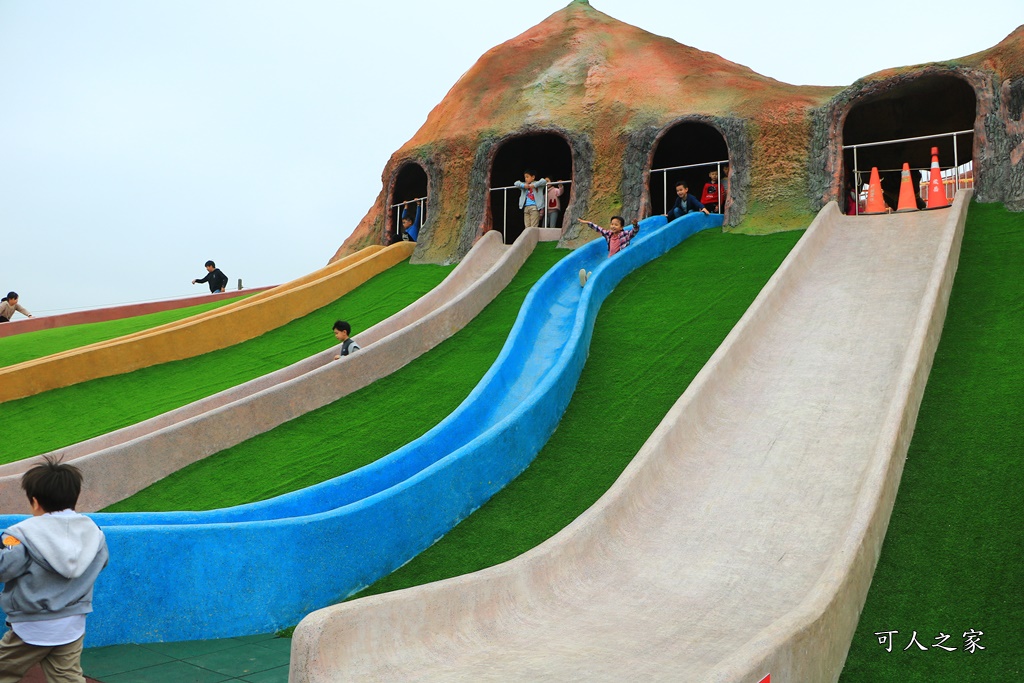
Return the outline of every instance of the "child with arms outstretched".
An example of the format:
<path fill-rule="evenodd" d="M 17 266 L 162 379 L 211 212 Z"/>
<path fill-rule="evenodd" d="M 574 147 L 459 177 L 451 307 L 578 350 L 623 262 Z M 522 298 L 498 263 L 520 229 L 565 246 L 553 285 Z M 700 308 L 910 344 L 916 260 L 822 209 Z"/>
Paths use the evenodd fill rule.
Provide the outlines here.
<path fill-rule="evenodd" d="M 610 220 L 610 228 L 607 230 L 591 222 L 581 218 L 579 220 L 603 236 L 608 244 L 609 258 L 626 247 L 639 232 L 639 221 L 634 221 L 629 229 L 625 229 L 625 219 L 620 216 L 613 216 Z M 584 269 L 580 269 L 580 281 L 583 286 L 590 274 Z"/>

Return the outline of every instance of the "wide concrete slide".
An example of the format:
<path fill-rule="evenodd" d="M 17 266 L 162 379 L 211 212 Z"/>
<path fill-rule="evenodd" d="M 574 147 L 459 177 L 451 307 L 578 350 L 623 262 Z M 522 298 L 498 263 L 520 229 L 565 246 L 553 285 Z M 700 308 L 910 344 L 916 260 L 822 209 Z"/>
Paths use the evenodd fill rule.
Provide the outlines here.
<path fill-rule="evenodd" d="M 363 350 L 334 363 L 335 347 L 258 378 L 145 421 L 53 452 L 80 468 L 89 483 L 79 502 L 79 511 L 96 511 L 127 497 L 186 466 L 339 399 L 406 365 L 465 326 L 509 283 L 539 241 L 557 241 L 561 233 L 557 229 L 527 229 L 512 246 L 503 245 L 499 232 L 491 231 L 484 235 L 442 283 L 395 315 L 354 336 Z M 0 513 L 22 513 L 25 500 L 19 476 L 39 460 L 31 458 L 0 466 Z"/>
<path fill-rule="evenodd" d="M 38 331 L 71 326 L 118 320 L 220 301 L 244 295 L 250 295 L 270 290 L 276 286 L 264 286 L 251 288 L 183 297 L 110 306 L 66 313 L 28 318 L 20 318 L 0 326 L 0 338 Z"/>
<path fill-rule="evenodd" d="M 830 203 L 610 490 L 590 509 L 552 539 L 508 563 L 454 579 L 338 605 L 315 612 L 301 622 L 293 640 L 290 681 L 510 681 L 573 680 L 756 681 L 769 674 L 778 681 L 830 681 L 838 678 L 878 557 L 952 285 L 970 192 L 959 194 L 951 210 L 846 218 Z"/>
<path fill-rule="evenodd" d="M 120 374 L 162 363 L 197 356 L 254 338 L 330 303 L 377 274 L 407 259 L 415 247 L 413 243 L 402 242 L 388 247 L 369 247 L 302 278 L 216 309 L 157 327 L 17 364 L 0 369 L 0 403 L 98 378 Z"/>

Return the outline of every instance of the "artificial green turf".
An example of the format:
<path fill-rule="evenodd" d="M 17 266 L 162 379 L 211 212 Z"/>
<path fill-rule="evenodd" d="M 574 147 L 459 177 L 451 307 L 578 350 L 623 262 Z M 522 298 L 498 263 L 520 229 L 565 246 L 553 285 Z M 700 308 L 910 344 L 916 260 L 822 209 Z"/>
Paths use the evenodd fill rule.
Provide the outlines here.
<path fill-rule="evenodd" d="M 667 254 L 632 273 L 607 298 L 597 318 L 589 358 L 567 410 L 556 432 L 528 469 L 432 547 L 356 596 L 372 595 L 476 571 L 513 558 L 551 537 L 587 509 L 609 488 L 741 316 L 799 238 L 803 231 L 757 237 L 708 231 L 696 234 Z"/>
<path fill-rule="evenodd" d="M 1024 448 L 1020 433 L 1024 424 L 1024 214 L 1011 214 L 997 204 L 971 204 L 961 254 L 943 332 L 926 389 L 883 548 L 841 679 L 845 683 L 964 681 L 1000 682 L 1018 680 L 1024 671 Z M 971 653 L 964 650 L 966 632 L 972 629 L 984 632 L 978 641 L 985 649 Z M 889 653 L 875 633 L 899 630 Z M 935 647 L 940 633 L 952 636 L 943 645 L 957 648 L 952 653 Z M 926 652 L 910 644 L 915 631 Z"/>
<path fill-rule="evenodd" d="M 530 288 L 551 266 L 568 253 L 551 243 L 540 243 L 509 285 L 473 321 L 457 334 L 403 368 L 350 395 L 185 468 L 111 507 L 107 511 L 201 510 L 229 506 L 260 500 L 298 489 L 338 476 L 378 459 L 422 435 L 451 413 L 468 395 L 496 359 Z"/>
<path fill-rule="evenodd" d="M 170 310 L 115 320 L 47 329 L 0 338 L 0 367 L 5 367 L 45 356 L 134 333 L 205 312 L 245 298 L 251 295 L 247 294 L 237 297 Z"/>
<path fill-rule="evenodd" d="M 450 272 L 451 266 L 415 265 L 404 262 L 386 270 L 333 303 L 252 340 L 193 358 L 163 364 L 121 375 L 99 379 L 0 404 L 6 423 L 12 427 L 5 431 L 0 462 L 10 462 L 66 446 L 152 417 L 283 367 L 337 344 L 330 329 L 337 318 L 348 319 L 356 333 L 392 315 L 436 286 Z"/>

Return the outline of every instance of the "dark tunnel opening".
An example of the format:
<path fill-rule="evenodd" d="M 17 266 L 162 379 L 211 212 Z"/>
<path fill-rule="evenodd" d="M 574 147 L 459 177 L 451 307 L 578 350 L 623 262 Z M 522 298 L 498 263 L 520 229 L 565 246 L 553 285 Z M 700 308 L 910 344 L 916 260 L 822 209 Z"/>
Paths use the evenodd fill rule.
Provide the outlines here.
<path fill-rule="evenodd" d="M 511 187 L 514 182 L 523 180 L 525 171 L 532 169 L 538 174 L 538 178 L 546 178 L 553 182 L 572 180 L 573 168 L 572 154 L 568 143 L 562 136 L 552 133 L 541 133 L 511 139 L 502 144 L 495 155 L 490 174 L 490 207 L 493 229 L 503 232 L 505 244 L 510 244 L 521 234 L 525 227 L 523 210 L 519 206 L 520 191 L 516 188 L 509 190 L 499 190 L 494 188 Z M 572 186 L 568 183 L 560 185 L 563 193 L 557 199 L 561 210 L 556 214 L 552 211 L 548 217 L 548 227 L 563 228 L 563 216 L 571 198 Z M 544 193 L 538 193 L 535 200 L 542 213 L 541 219 L 543 227 Z"/>
<path fill-rule="evenodd" d="M 852 106 L 844 123 L 842 144 L 846 146 L 968 131 L 955 137 L 947 136 L 857 148 L 855 158 L 853 149 L 843 149 L 843 210 L 853 214 L 853 190 L 868 183 L 871 167 L 879 168 L 884 201 L 894 211 L 897 207 L 903 163 L 909 164 L 919 208 L 923 208 L 919 181 L 922 176 L 927 180 L 932 148 L 937 146 L 939 153 L 939 166 L 946 170 L 958 164 L 973 182 L 973 132 L 976 116 L 977 98 L 973 88 L 961 78 L 949 75 L 921 77 L 878 94 L 865 97 Z M 854 177 L 855 166 L 858 172 L 859 184 Z M 865 210 L 862 202 L 859 211 Z"/>
<path fill-rule="evenodd" d="M 389 206 L 385 243 L 389 244 L 402 239 L 401 224 L 401 218 L 404 212 L 408 211 L 410 216 L 414 216 L 418 205 L 421 213 L 419 225 L 423 225 L 426 219 L 428 208 L 426 202 L 428 191 L 428 178 L 424 169 L 418 163 L 407 163 L 399 171 L 396 177 Z M 420 202 L 410 203 L 414 200 L 424 200 Z"/>
<path fill-rule="evenodd" d="M 674 204 L 676 196 L 675 184 L 682 179 L 687 183 L 690 194 L 700 200 L 705 186 L 710 181 L 709 172 L 721 170 L 719 181 L 722 186 L 727 167 L 729 155 L 728 146 L 722 133 L 712 126 L 701 122 L 685 121 L 670 128 L 656 144 L 649 179 L 650 204 L 652 214 L 663 214 Z M 719 210 L 724 208 L 725 195 L 723 191 L 720 201 Z M 715 206 L 708 206 L 709 210 L 715 211 Z"/>

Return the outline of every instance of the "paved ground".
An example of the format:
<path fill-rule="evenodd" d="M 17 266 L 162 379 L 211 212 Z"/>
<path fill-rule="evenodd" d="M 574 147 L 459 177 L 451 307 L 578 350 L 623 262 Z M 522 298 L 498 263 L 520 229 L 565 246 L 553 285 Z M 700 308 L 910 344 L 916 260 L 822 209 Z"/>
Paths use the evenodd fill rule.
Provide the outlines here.
<path fill-rule="evenodd" d="M 86 649 L 83 654 L 83 670 L 89 679 L 106 683 L 220 683 L 228 681 L 255 683 L 288 683 L 290 639 L 268 634 L 230 639 L 139 645 L 125 645 Z M 40 671 L 37 678 L 26 678 L 24 683 L 43 683 Z"/>

